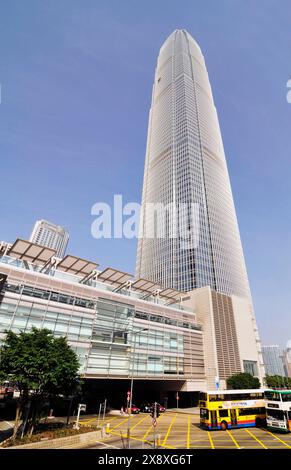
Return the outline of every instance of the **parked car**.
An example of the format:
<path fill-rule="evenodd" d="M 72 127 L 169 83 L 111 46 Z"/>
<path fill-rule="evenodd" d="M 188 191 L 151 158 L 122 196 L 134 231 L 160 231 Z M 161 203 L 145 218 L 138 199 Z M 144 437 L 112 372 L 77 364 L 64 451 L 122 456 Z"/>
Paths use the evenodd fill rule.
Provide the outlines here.
<path fill-rule="evenodd" d="M 144 403 L 140 405 L 141 412 L 147 413 L 151 413 L 154 408 L 154 403 Z M 160 413 L 162 413 L 166 411 L 166 408 L 160 404 L 158 402 L 157 405 L 157 411 L 158 409 Z"/>
<path fill-rule="evenodd" d="M 141 412 L 146 413 L 150 413 L 152 408 L 152 404 L 148 403 L 144 403 L 142 404 L 141 404 L 140 408 Z"/>
<path fill-rule="evenodd" d="M 160 404 L 158 403 L 157 402 L 157 407 L 159 407 L 160 414 L 161 413 L 162 413 L 166 411 L 166 408 Z M 153 404 L 152 406 L 154 406 Z"/>
<path fill-rule="evenodd" d="M 132 414 L 136 414 L 140 413 L 140 408 L 133 404 L 132 404 L 131 408 L 131 412 Z"/>

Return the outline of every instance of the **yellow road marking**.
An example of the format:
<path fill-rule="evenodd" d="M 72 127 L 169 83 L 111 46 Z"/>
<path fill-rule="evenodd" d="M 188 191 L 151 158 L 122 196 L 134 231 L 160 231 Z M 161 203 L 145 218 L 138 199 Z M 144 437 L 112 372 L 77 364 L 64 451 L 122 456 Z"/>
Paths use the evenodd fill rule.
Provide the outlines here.
<path fill-rule="evenodd" d="M 130 436 L 132 437 L 130 438 L 136 441 L 142 442 L 150 444 L 152 444 L 152 442 L 148 440 L 142 438 L 138 438 Z M 111 435 L 120 437 L 127 438 L 127 434 L 120 434 L 116 432 L 111 432 L 110 430 L 110 433 Z M 163 447 L 171 449 L 175 449 L 175 447 L 168 445 L 163 445 Z"/>
<path fill-rule="evenodd" d="M 196 449 L 205 448 L 209 449 L 209 445 L 206 444 L 205 446 L 204 444 L 202 445 L 197 446 L 197 444 L 195 447 L 195 445 L 190 448 L 192 449 Z"/>
<path fill-rule="evenodd" d="M 191 439 L 191 443 L 196 442 L 204 442 L 208 440 L 204 438 L 206 437 L 204 437 L 199 439 L 193 439 L 195 440 Z M 207 445 L 208 447 L 208 444 Z"/>
<path fill-rule="evenodd" d="M 207 437 L 205 430 L 202 434 L 195 429 L 191 433 L 192 416 L 186 415 L 181 421 L 179 414 L 176 413 L 171 416 L 162 414 L 158 421 L 158 425 L 161 419 L 167 418 L 165 425 L 160 426 L 162 435 L 160 448 L 171 449 L 187 448 L 188 449 L 205 448 L 210 445 L 212 449 L 221 448 L 232 448 L 234 444 L 236 449 L 241 449 L 243 444 L 239 441 L 242 436 L 241 432 L 245 432 L 263 448 L 267 449 L 272 438 L 274 447 L 278 441 L 277 447 L 283 447 L 291 449 L 291 440 L 280 437 L 270 431 L 263 429 L 258 435 L 249 429 L 241 429 L 238 435 L 230 430 L 226 430 L 225 437 L 218 432 L 214 437 L 211 431 L 207 431 Z M 154 430 L 152 424 L 148 427 L 147 423 L 148 415 L 141 416 L 132 416 L 134 420 L 131 427 L 131 431 L 135 430 L 135 436 L 131 436 L 131 439 L 141 443 L 144 443 L 148 446 L 153 446 L 153 438 Z M 112 416 L 105 417 L 104 421 L 100 418 L 100 425 L 103 426 L 107 423 L 113 423 L 110 428 L 108 434 L 101 439 L 102 442 L 114 441 L 117 437 L 127 438 L 126 425 L 128 421 L 128 417 Z M 89 425 L 93 422 L 97 422 L 98 416 L 80 421 L 80 425 Z M 172 445 L 167 444 L 169 439 Z M 159 433 L 158 426 L 155 431 Z M 233 440 L 231 445 L 229 439 Z"/>
<path fill-rule="evenodd" d="M 94 421 L 98 422 L 98 417 L 95 417 L 90 419 L 79 421 L 80 426 L 81 424 L 86 425 Z M 104 422 L 111 422 L 117 418 L 117 416 L 113 416 L 108 419 L 105 417 Z M 100 422 L 103 422 L 103 420 L 104 419 L 100 418 Z"/>
<path fill-rule="evenodd" d="M 113 429 L 117 428 L 118 427 L 122 424 L 126 422 L 126 420 L 127 422 L 129 418 L 128 417 L 123 420 L 121 420 L 121 422 L 117 424 L 117 425 L 112 428 Z"/>
<path fill-rule="evenodd" d="M 291 446 L 287 444 L 287 443 L 271 432 L 267 430 L 265 432 L 269 433 L 271 435 L 279 441 L 283 443 L 283 444 L 289 448 L 291 448 Z"/>
<path fill-rule="evenodd" d="M 170 449 L 177 449 L 177 447 L 172 446 L 164 444 L 162 444 L 161 447 L 164 447 Z"/>
<path fill-rule="evenodd" d="M 191 425 L 190 416 L 188 416 L 188 423 L 187 438 L 187 449 L 191 448 L 190 447 L 190 427 Z"/>
<path fill-rule="evenodd" d="M 117 419 L 117 416 L 114 416 L 107 421 L 107 419 L 104 420 L 107 422 L 111 422 Z"/>
<path fill-rule="evenodd" d="M 143 437 L 142 439 L 145 440 L 148 435 L 150 432 L 152 428 L 152 425 L 150 425 Z"/>
<path fill-rule="evenodd" d="M 144 417 L 137 422 L 134 426 L 130 428 L 131 431 L 142 422 L 149 417 L 147 416 Z"/>
<path fill-rule="evenodd" d="M 213 449 L 215 448 L 213 442 L 211 435 L 209 431 L 207 431 L 208 436 L 211 446 L 212 450 Z"/>
<path fill-rule="evenodd" d="M 231 432 L 228 430 L 227 431 L 228 435 L 229 435 L 234 443 L 239 450 L 240 448 L 240 447 L 236 440 L 233 436 Z"/>
<path fill-rule="evenodd" d="M 130 439 L 132 439 L 135 441 L 143 442 L 148 444 L 152 444 L 152 442 L 146 439 L 141 438 L 137 437 L 130 436 Z M 110 435 L 115 436 L 127 438 L 127 434 L 119 434 L 118 432 L 110 431 L 109 430 L 109 434 L 112 434 Z M 168 449 L 175 449 L 177 448 L 172 446 L 166 445 L 165 445 L 161 447 L 165 447 Z M 99 442 L 102 442 L 106 440 L 111 439 L 111 437 L 107 437 L 106 439 L 103 439 Z"/>
<path fill-rule="evenodd" d="M 174 422 L 175 422 L 175 421 L 177 417 L 177 413 L 172 420 L 170 424 L 165 437 L 162 443 L 162 445 L 163 447 L 166 443 L 170 433 L 172 427 Z"/>
<path fill-rule="evenodd" d="M 150 432 L 152 428 L 152 423 L 148 428 L 142 439 L 145 439 L 148 435 Z M 163 417 L 164 415 L 164 414 L 157 419 L 159 420 L 158 423 L 159 423 Z"/>
<path fill-rule="evenodd" d="M 124 433 L 120 432 L 122 433 L 114 432 L 110 431 L 109 434 L 113 435 L 111 436 L 116 436 L 120 437 L 127 438 L 127 433 Z M 132 439 L 145 442 L 150 443 L 150 441 L 146 440 L 142 440 L 141 438 L 137 438 L 132 436 L 129 438 Z"/>
<path fill-rule="evenodd" d="M 246 432 L 254 439 L 264 448 L 267 449 L 267 447 L 251 432 L 247 429 L 244 429 L 245 431 Z"/>

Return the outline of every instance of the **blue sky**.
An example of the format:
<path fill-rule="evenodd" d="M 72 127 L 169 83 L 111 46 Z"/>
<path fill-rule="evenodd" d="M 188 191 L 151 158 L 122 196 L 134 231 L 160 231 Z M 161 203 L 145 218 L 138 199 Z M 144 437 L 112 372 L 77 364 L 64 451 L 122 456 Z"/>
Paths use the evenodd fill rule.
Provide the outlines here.
<path fill-rule="evenodd" d="M 0 113 L 1 195 L 0 206 L 0 239 L 12 241 L 17 237 L 28 238 L 35 219 L 44 218 L 66 226 L 70 232 L 69 252 L 98 262 L 103 266 L 113 266 L 134 273 L 136 240 L 94 240 L 91 235 L 91 206 L 98 201 L 112 202 L 114 194 L 122 194 L 125 202 L 140 201 L 141 193 L 149 107 L 156 59 L 161 44 L 174 29 L 186 28 L 200 45 L 204 54 L 218 111 L 258 323 L 263 342 L 285 344 L 291 337 L 291 239 L 290 192 L 291 106 L 286 99 L 286 84 L 291 74 L 291 5 L 289 1 L 251 0 L 188 0 L 94 0 L 9 1 L 0 1 L 1 26 L 0 35 L 0 79 L 2 90 Z"/>

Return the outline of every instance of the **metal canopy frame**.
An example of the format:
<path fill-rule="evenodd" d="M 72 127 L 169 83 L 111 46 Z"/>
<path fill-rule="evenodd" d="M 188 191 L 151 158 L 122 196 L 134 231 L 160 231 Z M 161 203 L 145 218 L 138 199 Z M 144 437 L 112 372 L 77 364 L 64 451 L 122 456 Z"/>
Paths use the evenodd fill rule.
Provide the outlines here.
<path fill-rule="evenodd" d="M 170 301 L 169 304 L 176 302 L 180 302 L 182 298 L 185 294 L 185 292 L 177 290 L 177 289 L 170 288 L 166 288 L 159 293 L 159 296 L 166 299 Z"/>
<path fill-rule="evenodd" d="M 21 239 L 17 239 L 9 249 L 7 255 L 18 259 L 30 262 L 36 264 L 44 265 L 50 261 L 52 257 L 56 255 L 56 250 L 25 240 Z"/>
<path fill-rule="evenodd" d="M 107 283 L 114 286 L 119 289 L 126 285 L 128 281 L 132 280 L 132 275 L 126 272 L 120 271 L 110 267 L 108 267 L 98 274 L 97 278 L 98 282 L 100 280 L 105 283 Z"/>
<path fill-rule="evenodd" d="M 142 278 L 139 279 L 132 283 L 131 287 L 135 290 L 143 293 L 146 294 L 146 297 L 159 293 L 160 289 L 161 289 L 161 285 L 155 282 Z"/>
<path fill-rule="evenodd" d="M 97 268 L 98 264 L 94 262 L 70 255 L 67 255 L 57 264 L 56 269 L 79 276 L 86 276 L 88 275 Z"/>

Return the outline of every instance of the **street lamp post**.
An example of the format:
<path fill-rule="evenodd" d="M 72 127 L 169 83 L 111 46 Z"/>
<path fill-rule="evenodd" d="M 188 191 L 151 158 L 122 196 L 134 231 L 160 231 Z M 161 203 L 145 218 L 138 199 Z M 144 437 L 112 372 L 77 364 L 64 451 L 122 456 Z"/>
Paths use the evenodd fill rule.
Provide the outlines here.
<path fill-rule="evenodd" d="M 148 331 L 148 328 L 144 328 L 134 332 L 133 331 L 134 339 L 134 343 L 133 354 L 132 365 L 131 382 L 130 391 L 129 410 L 129 416 L 127 424 L 127 434 L 128 444 L 128 448 L 130 448 L 130 427 L 131 417 L 132 399 L 133 391 L 134 371 L 135 354 L 136 346 L 136 338 L 137 334 L 139 334 L 143 331 Z"/>

